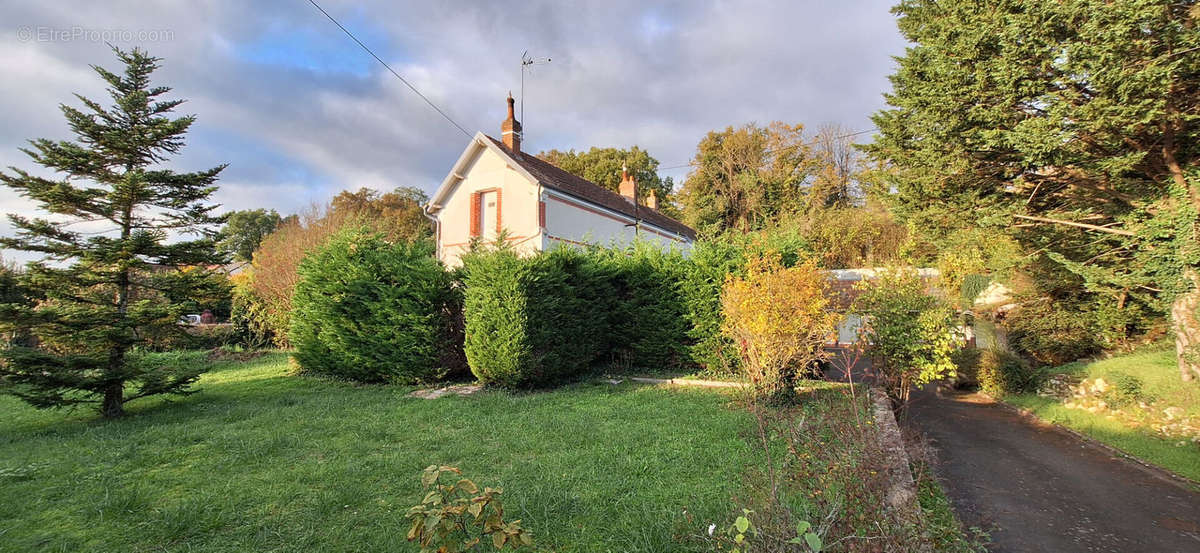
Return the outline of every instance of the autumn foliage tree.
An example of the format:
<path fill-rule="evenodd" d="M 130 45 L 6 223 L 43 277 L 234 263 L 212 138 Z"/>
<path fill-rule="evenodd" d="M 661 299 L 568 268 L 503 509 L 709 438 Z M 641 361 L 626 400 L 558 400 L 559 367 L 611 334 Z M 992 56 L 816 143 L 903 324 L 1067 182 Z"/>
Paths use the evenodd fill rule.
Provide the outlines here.
<path fill-rule="evenodd" d="M 821 355 L 821 346 L 835 328 L 840 317 L 838 313 L 829 308 L 828 281 L 812 260 L 784 268 L 778 253 L 769 251 L 748 260 L 744 276 L 729 275 L 722 291 L 723 330 L 734 342 L 742 357 L 742 365 L 757 397 L 776 398 L 788 395 L 797 374 L 809 368 Z"/>
<path fill-rule="evenodd" d="M 693 171 L 688 175 L 680 195 L 684 206 L 685 222 L 697 229 L 712 232 L 734 229 L 742 232 L 759 229 L 782 216 L 803 210 L 808 179 L 812 168 L 811 145 L 802 135 L 804 126 L 775 122 L 765 127 L 752 124 L 711 132 L 698 144 L 696 154 L 692 161 Z"/>
<path fill-rule="evenodd" d="M 250 271 L 235 280 L 235 321 L 254 341 L 271 342 L 280 347 L 287 347 L 291 313 L 291 301 L 299 278 L 297 270 L 304 257 L 324 244 L 338 231 L 353 226 L 360 226 L 381 234 L 386 240 L 411 242 L 430 240 L 432 236 L 431 224 L 423 215 L 421 204 L 427 199 L 419 189 L 401 188 L 385 193 L 363 188 L 357 191 L 342 191 L 324 208 L 315 206 L 298 216 L 288 218 L 272 233 L 265 238 L 254 253 Z"/>

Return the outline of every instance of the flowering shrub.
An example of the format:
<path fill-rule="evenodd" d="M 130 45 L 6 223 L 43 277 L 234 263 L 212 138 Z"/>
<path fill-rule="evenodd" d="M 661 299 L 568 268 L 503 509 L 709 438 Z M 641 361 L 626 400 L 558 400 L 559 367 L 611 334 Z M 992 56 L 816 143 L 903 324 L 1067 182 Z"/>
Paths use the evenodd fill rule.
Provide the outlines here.
<path fill-rule="evenodd" d="M 818 271 L 814 262 L 810 260 L 789 268 L 783 267 L 777 253 L 769 252 L 749 259 L 744 277 L 731 276 L 727 278 L 722 296 L 725 333 L 734 340 L 741 353 L 743 367 L 756 394 L 774 396 L 788 391 L 797 368 L 807 367 L 820 356 L 823 341 L 834 330 L 840 315 L 828 309 L 827 278 Z"/>

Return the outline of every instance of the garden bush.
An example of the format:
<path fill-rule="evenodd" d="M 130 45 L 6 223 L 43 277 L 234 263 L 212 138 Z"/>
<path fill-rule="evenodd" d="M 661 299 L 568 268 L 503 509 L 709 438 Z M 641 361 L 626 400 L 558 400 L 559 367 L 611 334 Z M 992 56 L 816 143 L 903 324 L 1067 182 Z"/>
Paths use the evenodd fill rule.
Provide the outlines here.
<path fill-rule="evenodd" d="M 956 350 L 951 356 L 951 360 L 955 367 L 955 375 L 953 383 L 954 387 L 958 389 L 968 389 L 977 387 L 979 384 L 979 366 L 983 350 L 975 347 L 966 347 Z"/>
<path fill-rule="evenodd" d="M 1031 364 L 1017 355 L 1001 349 L 991 348 L 982 351 L 979 358 L 978 373 L 979 386 L 982 391 L 994 397 L 1001 397 L 1011 394 L 1035 392 L 1040 382 L 1039 373 Z"/>
<path fill-rule="evenodd" d="M 1021 307 L 1008 314 L 1004 321 L 1004 326 L 1008 331 L 1009 344 L 1014 351 L 1040 364 L 1056 366 L 1098 353 L 1102 347 L 1098 336 L 1101 334 L 1095 314 L 1087 310 L 1062 305 L 1047 298 L 1023 303 Z"/>
<path fill-rule="evenodd" d="M 811 256 L 811 248 L 808 241 L 794 229 L 776 229 L 747 235 L 734 233 L 703 239 L 695 243 L 682 273 L 679 288 L 684 305 L 691 361 L 710 374 L 717 376 L 731 376 L 739 373 L 740 354 L 729 337 L 722 332 L 723 319 L 721 300 L 721 291 L 729 275 L 743 277 L 748 259 L 770 251 L 776 252 L 783 267 L 791 267 L 801 260 Z"/>
<path fill-rule="evenodd" d="M 862 316 L 864 321 L 862 336 L 870 346 L 874 374 L 895 406 L 901 407 L 907 402 L 912 387 L 955 375 L 955 366 L 950 356 L 961 343 L 953 313 L 943 302 L 929 293 L 926 284 L 915 270 L 881 270 L 874 279 L 865 279 L 855 286 L 861 293 L 854 303 L 853 310 Z"/>
<path fill-rule="evenodd" d="M 471 370 L 481 383 L 511 388 L 528 388 L 546 385 L 586 372 L 607 351 L 610 314 L 612 310 L 611 274 L 590 255 L 571 248 L 562 248 L 523 259 L 510 250 L 474 251 L 463 257 L 465 334 L 464 349 Z"/>
<path fill-rule="evenodd" d="M 587 254 L 600 264 L 602 277 L 608 280 L 607 290 L 611 291 L 606 347 L 614 366 L 648 369 L 680 368 L 691 364 L 688 358 L 689 326 L 685 317 L 685 302 L 680 287 L 687 264 L 683 254 L 674 250 L 664 251 L 657 244 L 639 241 L 624 247 L 590 249 Z"/>
<path fill-rule="evenodd" d="M 294 356 L 303 370 L 364 382 L 392 382 L 411 383 L 435 380 L 446 376 L 447 369 L 438 364 L 441 351 L 456 346 L 448 338 L 454 292 L 449 274 L 433 256 L 432 244 L 425 241 L 407 242 L 390 242 L 382 235 L 360 228 L 351 228 L 336 233 L 327 244 L 313 252 L 301 262 L 298 271 L 299 279 L 292 302 L 290 341 L 296 349 Z"/>
<path fill-rule="evenodd" d="M 817 270 L 814 260 L 784 268 L 777 254 L 769 252 L 749 259 L 745 276 L 729 276 L 722 292 L 722 306 L 725 319 L 723 330 L 740 349 L 743 367 L 756 395 L 760 397 L 785 399 L 789 396 L 797 373 L 819 358 L 824 340 L 836 327 L 840 314 L 826 308 L 829 302 L 828 279 Z"/>

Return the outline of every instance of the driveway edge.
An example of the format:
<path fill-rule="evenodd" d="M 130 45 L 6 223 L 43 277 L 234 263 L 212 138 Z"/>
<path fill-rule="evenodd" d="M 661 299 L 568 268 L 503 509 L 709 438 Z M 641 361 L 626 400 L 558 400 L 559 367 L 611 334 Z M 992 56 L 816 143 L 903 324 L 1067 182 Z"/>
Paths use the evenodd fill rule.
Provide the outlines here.
<path fill-rule="evenodd" d="M 917 492 L 910 466 L 909 458 L 903 442 L 900 430 L 889 400 L 883 392 L 877 388 L 872 388 L 873 409 L 881 447 L 886 455 L 886 467 L 889 483 L 886 499 L 889 506 L 909 516 L 915 515 L 919 510 L 916 503 Z"/>
<path fill-rule="evenodd" d="M 1091 446 L 1095 447 L 1121 459 L 1152 476 L 1175 486 L 1185 491 L 1195 493 L 1200 491 L 1200 483 L 1187 478 L 1162 467 L 1139 458 L 1120 449 L 1091 437 L 1081 432 L 1061 424 L 1045 420 L 1029 409 L 1016 406 L 982 392 L 978 392 L 981 397 L 985 397 L 991 400 L 996 404 L 1036 424 L 1051 427 L 1064 432 Z"/>

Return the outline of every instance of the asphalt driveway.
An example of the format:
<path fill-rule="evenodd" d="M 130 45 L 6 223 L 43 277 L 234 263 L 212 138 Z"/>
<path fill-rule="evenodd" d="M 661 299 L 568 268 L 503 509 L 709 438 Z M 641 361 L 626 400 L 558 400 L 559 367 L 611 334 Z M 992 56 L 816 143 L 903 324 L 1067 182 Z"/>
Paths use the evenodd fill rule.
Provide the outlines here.
<path fill-rule="evenodd" d="M 938 396 L 930 391 L 919 394 L 910 407 L 907 422 L 923 432 L 936 448 L 936 471 L 964 524 L 989 531 L 995 552 L 1031 552 L 1200 553 L 1200 494 L 1052 426 L 1038 424 L 977 394 Z"/>

